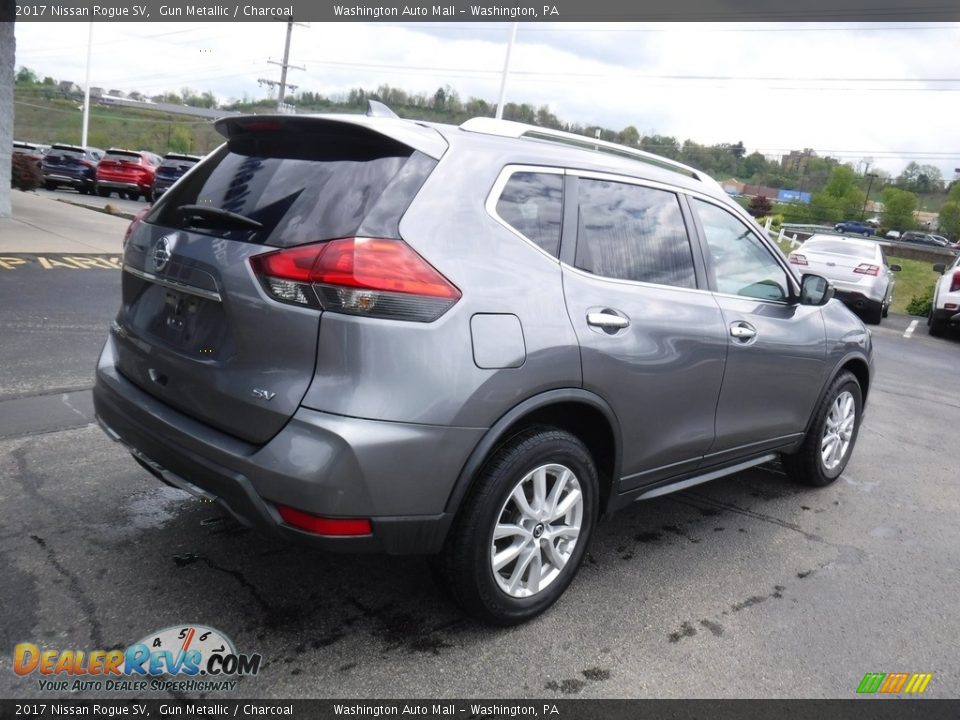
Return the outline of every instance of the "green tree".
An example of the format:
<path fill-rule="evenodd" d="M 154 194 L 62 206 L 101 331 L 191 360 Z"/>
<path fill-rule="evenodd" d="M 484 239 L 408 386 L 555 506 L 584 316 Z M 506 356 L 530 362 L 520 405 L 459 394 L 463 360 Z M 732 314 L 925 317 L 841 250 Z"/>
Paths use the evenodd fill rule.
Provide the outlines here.
<path fill-rule="evenodd" d="M 953 240 L 960 238 L 960 201 L 956 200 L 948 200 L 941 208 L 939 212 L 939 227 L 942 232 Z M 959 183 L 954 187 L 960 187 Z"/>
<path fill-rule="evenodd" d="M 631 125 L 626 127 L 619 133 L 618 142 L 622 144 L 634 147 L 638 147 L 640 143 L 640 135 L 635 126 Z"/>
<path fill-rule="evenodd" d="M 821 222 L 836 222 L 846 219 L 860 218 L 865 200 L 865 194 L 857 185 L 858 176 L 851 167 L 844 165 L 834 168 L 822 190 L 814 194 L 811 199 L 810 213 L 812 217 Z"/>
<path fill-rule="evenodd" d="M 21 85 L 34 85 L 39 84 L 40 80 L 37 74 L 32 69 L 22 66 L 17 72 L 15 78 L 15 83 Z"/>
<path fill-rule="evenodd" d="M 881 194 L 884 207 L 881 217 L 881 222 L 884 227 L 900 230 L 911 229 L 914 225 L 914 212 L 917 207 L 917 197 L 914 193 L 894 187 L 886 187 Z"/>

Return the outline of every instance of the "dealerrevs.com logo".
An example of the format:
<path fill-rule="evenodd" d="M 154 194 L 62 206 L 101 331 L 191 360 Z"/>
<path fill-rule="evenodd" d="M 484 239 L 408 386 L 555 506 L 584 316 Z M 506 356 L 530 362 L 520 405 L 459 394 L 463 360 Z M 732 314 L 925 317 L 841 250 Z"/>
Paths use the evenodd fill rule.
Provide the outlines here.
<path fill-rule="evenodd" d="M 38 675 L 39 690 L 44 691 L 128 691 L 132 692 L 159 691 L 200 692 L 234 690 L 240 676 L 253 676 L 258 673 L 262 659 L 261 654 L 238 654 L 232 640 L 216 629 L 200 625 L 183 625 L 169 627 L 149 635 L 125 649 L 98 650 L 54 649 L 41 650 L 35 643 L 22 643 L 15 646 L 13 670 L 19 676 Z"/>

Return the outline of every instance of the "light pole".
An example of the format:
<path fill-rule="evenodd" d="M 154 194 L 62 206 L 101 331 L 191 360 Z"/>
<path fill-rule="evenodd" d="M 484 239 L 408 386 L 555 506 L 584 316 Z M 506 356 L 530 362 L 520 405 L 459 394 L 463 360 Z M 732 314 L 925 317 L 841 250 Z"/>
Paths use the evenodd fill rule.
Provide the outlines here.
<path fill-rule="evenodd" d="M 869 195 L 872 188 L 872 183 L 875 178 L 878 177 L 877 174 L 871 173 L 867 173 L 867 175 L 870 179 L 868 183 L 868 188 L 864 202 L 861 214 L 861 221 L 865 220 L 865 212 L 867 204 L 869 199 Z"/>

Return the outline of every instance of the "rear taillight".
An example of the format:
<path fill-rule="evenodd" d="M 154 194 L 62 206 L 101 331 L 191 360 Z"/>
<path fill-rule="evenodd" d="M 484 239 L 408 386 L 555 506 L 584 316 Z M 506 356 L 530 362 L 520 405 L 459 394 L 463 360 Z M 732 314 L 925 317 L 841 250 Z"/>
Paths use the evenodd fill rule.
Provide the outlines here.
<path fill-rule="evenodd" d="M 878 276 L 880 268 L 875 265 L 863 263 L 852 271 L 856 274 L 860 274 L 872 276 Z"/>
<path fill-rule="evenodd" d="M 143 220 L 151 208 L 150 204 L 148 206 L 138 211 L 131 222 L 126 231 L 123 240 L 122 246 L 125 247 L 133 232 Z"/>
<path fill-rule="evenodd" d="M 804 255 L 800 254 L 792 253 L 788 258 L 789 262 L 793 264 L 807 266 L 808 263 Z"/>
<path fill-rule="evenodd" d="M 955 271 L 952 278 L 949 292 L 955 292 L 960 290 L 960 271 Z"/>
<path fill-rule="evenodd" d="M 285 524 L 314 534 L 326 536 L 363 536 L 372 534 L 372 526 L 370 520 L 365 518 L 330 518 L 318 516 L 288 506 L 276 505 L 277 509 Z"/>
<path fill-rule="evenodd" d="M 461 298 L 460 291 L 401 239 L 343 238 L 250 257 L 251 267 L 269 294 L 279 301 L 315 307 L 353 315 L 424 322 L 429 322 L 438 318 Z"/>

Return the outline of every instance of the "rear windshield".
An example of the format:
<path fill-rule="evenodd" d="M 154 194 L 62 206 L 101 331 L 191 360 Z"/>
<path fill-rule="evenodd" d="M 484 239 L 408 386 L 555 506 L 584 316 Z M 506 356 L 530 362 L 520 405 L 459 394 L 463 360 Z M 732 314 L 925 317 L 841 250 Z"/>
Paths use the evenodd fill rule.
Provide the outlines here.
<path fill-rule="evenodd" d="M 120 161 L 131 163 L 140 163 L 142 159 L 138 153 L 130 152 L 108 152 L 103 158 L 103 160 Z"/>
<path fill-rule="evenodd" d="M 876 248 L 843 241 L 817 240 L 809 241 L 802 246 L 809 251 L 828 253 L 851 256 L 858 258 L 870 259 L 875 258 Z"/>
<path fill-rule="evenodd" d="M 85 158 L 85 152 L 81 149 L 57 146 L 53 146 L 52 150 L 47 154 L 55 156 L 60 156 L 76 158 Z"/>
<path fill-rule="evenodd" d="M 253 133 L 233 137 L 162 197 L 146 222 L 239 240 L 283 247 L 354 235 L 397 237 L 399 219 L 435 165 L 431 158 L 381 135 L 348 126 L 331 130 L 329 125 L 318 125 L 317 131 Z M 225 210 L 255 220 L 264 226 L 259 230 L 250 230 L 213 219 L 190 219 L 177 209 L 188 204 Z"/>
<path fill-rule="evenodd" d="M 186 156 L 174 155 L 165 155 L 162 160 L 162 164 L 165 166 L 176 166 L 186 164 L 196 164 L 199 160 L 199 158 Z"/>

